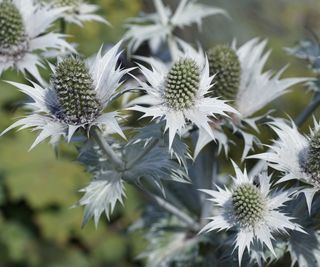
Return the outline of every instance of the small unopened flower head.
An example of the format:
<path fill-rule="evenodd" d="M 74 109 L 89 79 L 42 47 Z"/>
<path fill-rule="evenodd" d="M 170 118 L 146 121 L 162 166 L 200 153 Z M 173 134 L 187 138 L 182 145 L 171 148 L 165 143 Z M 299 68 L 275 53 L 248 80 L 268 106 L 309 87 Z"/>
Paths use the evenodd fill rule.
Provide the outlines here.
<path fill-rule="evenodd" d="M 14 59 L 18 57 L 23 51 L 27 50 L 28 46 L 27 38 L 26 36 L 25 29 L 22 16 L 20 12 L 16 6 L 10 1 L 7 0 L 0 3 L 0 56 L 3 55 L 9 56 Z"/>
<path fill-rule="evenodd" d="M 200 71 L 199 67 L 196 62 L 192 59 L 187 58 L 185 59 L 181 59 L 174 64 L 171 68 L 167 76 L 165 87 L 164 94 L 165 99 L 168 106 L 176 110 L 182 110 L 191 107 L 194 102 L 195 97 L 199 88 L 200 80 Z"/>
<path fill-rule="evenodd" d="M 303 169 L 309 176 L 310 174 L 310 182 L 318 189 L 320 189 L 320 130 L 314 134 L 311 139 L 309 143 L 308 151 L 307 156 L 305 162 L 303 160 L 301 163 Z"/>
<path fill-rule="evenodd" d="M 246 184 L 242 184 L 238 186 L 235 190 L 232 195 L 232 202 L 235 215 L 237 219 L 241 225 L 249 227 L 253 227 L 257 223 L 262 220 L 265 208 L 265 203 L 266 199 L 257 188 L 257 187 L 252 184 L 248 183 Z"/>
<path fill-rule="evenodd" d="M 208 56 L 210 71 L 210 75 L 215 75 L 215 85 L 210 91 L 211 96 L 218 97 L 227 100 L 235 100 L 240 86 L 240 79 L 241 71 L 240 62 L 236 53 L 236 51 L 226 45 L 217 45 L 208 51 Z"/>
<path fill-rule="evenodd" d="M 89 123 L 96 119 L 100 114 L 101 107 L 97 99 L 92 77 L 90 76 L 89 70 L 84 61 L 78 58 L 68 57 L 58 64 L 55 72 L 51 78 L 51 82 L 57 94 L 58 101 L 61 108 L 57 115 L 61 119 L 68 124 L 72 124 L 76 125 Z"/>

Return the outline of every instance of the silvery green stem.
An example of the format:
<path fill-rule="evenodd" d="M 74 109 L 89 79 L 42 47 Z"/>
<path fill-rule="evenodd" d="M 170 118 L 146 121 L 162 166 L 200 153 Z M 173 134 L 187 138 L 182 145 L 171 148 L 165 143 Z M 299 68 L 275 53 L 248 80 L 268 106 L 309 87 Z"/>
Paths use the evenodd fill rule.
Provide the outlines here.
<path fill-rule="evenodd" d="M 104 139 L 101 135 L 101 133 L 96 129 L 92 129 L 91 131 L 91 135 L 102 150 L 108 157 L 112 162 L 114 164 L 115 168 L 119 170 L 123 170 L 125 166 L 124 165 L 123 161 L 118 157 L 112 148 Z"/>
<path fill-rule="evenodd" d="M 66 22 L 62 17 L 60 20 L 60 33 L 65 34 L 66 32 L 67 25 Z"/>
<path fill-rule="evenodd" d="M 200 226 L 195 220 L 185 213 L 174 206 L 173 205 L 162 198 L 158 196 L 154 195 L 147 191 L 142 188 L 139 187 L 145 195 L 149 198 L 160 207 L 165 210 L 174 215 L 187 225 L 189 227 L 196 232 L 200 231 Z"/>
<path fill-rule="evenodd" d="M 318 91 L 315 96 L 313 100 L 303 111 L 300 115 L 296 118 L 295 123 L 298 127 L 302 126 L 302 125 L 310 116 L 319 106 L 320 104 L 320 94 Z"/>
<path fill-rule="evenodd" d="M 160 139 L 153 139 L 145 148 L 138 156 L 128 163 L 126 169 L 130 170 L 131 168 L 132 167 L 143 158 L 158 144 L 159 140 Z"/>

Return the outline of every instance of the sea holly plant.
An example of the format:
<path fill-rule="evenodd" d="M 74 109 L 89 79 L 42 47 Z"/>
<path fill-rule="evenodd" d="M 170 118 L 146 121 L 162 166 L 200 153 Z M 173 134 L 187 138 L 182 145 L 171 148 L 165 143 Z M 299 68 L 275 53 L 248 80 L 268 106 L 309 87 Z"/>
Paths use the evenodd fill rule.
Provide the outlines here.
<path fill-rule="evenodd" d="M 144 262 L 146 267 L 198 266 L 271 266 L 279 261 L 291 259 L 291 265 L 315 267 L 320 263 L 320 235 L 318 226 L 320 175 L 320 123 L 315 112 L 320 103 L 319 71 L 317 67 L 320 42 L 302 42 L 301 46 L 285 50 L 301 59 L 307 60 L 315 77 L 287 77 L 282 70 L 266 70 L 265 65 L 271 53 L 266 51 L 267 41 L 257 37 L 239 45 L 235 42 L 218 43 L 209 49 L 199 41 L 188 43 L 178 38 L 175 30 L 195 23 L 200 25 L 206 16 L 228 13 L 224 10 L 194 1 L 182 0 L 176 6 L 166 5 L 160 0 L 152 1 L 157 12 L 126 21 L 128 30 L 122 39 L 114 45 L 102 46 L 95 56 L 87 58 L 65 41 L 64 26 L 59 34 L 49 28 L 56 20 L 79 24 L 87 20 L 106 22 L 104 18 L 93 14 L 98 7 L 82 1 L 64 1 L 0 0 L 0 73 L 11 67 L 32 75 L 35 80 L 27 77 L 27 82 L 5 81 L 27 96 L 25 108 L 27 113 L 2 132 L 2 136 L 12 129 L 38 131 L 31 150 L 47 140 L 56 150 L 62 141 L 77 148 L 79 161 L 93 178 L 80 192 L 82 196 L 72 207 L 84 209 L 83 228 L 93 219 L 96 227 L 112 218 L 114 211 L 128 202 L 126 189 L 130 184 L 146 202 L 139 218 L 128 230 L 140 232 L 146 238 L 147 246 L 136 259 Z M 271 102 L 303 82 L 315 97 L 296 119 L 279 117 L 271 112 Z M 313 122 L 307 135 L 299 127 L 313 115 Z M 262 127 L 267 132 L 276 135 L 272 141 L 264 140 L 258 129 Z M 40 76 L 37 66 L 48 67 L 48 80 Z M 138 55 L 134 54 L 146 42 L 151 49 Z M 44 62 L 47 54 L 54 55 L 54 60 Z M 259 144 L 257 152 L 252 152 L 255 144 Z M 247 167 L 238 165 L 249 160 Z M 222 148 L 226 153 L 221 156 Z"/>

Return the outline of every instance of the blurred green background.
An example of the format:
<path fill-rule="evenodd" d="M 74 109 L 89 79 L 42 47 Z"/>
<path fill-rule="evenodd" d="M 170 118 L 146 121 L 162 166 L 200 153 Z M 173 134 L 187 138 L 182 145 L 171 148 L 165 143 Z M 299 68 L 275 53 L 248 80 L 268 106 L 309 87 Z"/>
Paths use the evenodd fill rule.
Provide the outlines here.
<path fill-rule="evenodd" d="M 61 145 L 58 159 L 49 145 L 44 142 L 29 153 L 28 149 L 36 135 L 28 131 L 17 132 L 13 131 L 0 138 L 0 266 L 65 267 L 75 266 L 79 267 L 112 266 L 126 267 L 143 266 L 142 262 L 134 259 L 143 249 L 146 243 L 138 233 L 130 233 L 126 230 L 142 211 L 144 201 L 131 187 L 127 186 L 128 201 L 125 201 L 125 207 L 118 206 L 109 223 L 104 216 L 96 230 L 92 221 L 84 229 L 80 228 L 83 212 L 81 208 L 69 209 L 82 195 L 77 191 L 89 182 L 90 177 L 76 161 L 76 149 L 65 144 Z M 289 62 L 291 64 L 285 76 L 295 76 L 313 75 L 308 69 L 305 62 L 290 57 L 283 51 L 283 47 L 293 46 L 296 41 L 309 34 L 306 28 L 320 33 L 320 0 L 201 0 L 199 1 L 225 8 L 233 19 L 214 17 L 205 20 L 202 33 L 195 33 L 196 27 L 178 33 L 187 40 L 201 39 L 205 47 L 221 42 L 230 42 L 235 38 L 241 43 L 253 37 L 259 36 L 270 39 L 269 46 L 273 51 L 267 67 L 278 69 Z M 141 10 L 152 11 L 152 0 L 101 0 L 92 2 L 101 6 L 99 13 L 107 18 L 113 24 L 112 28 L 94 22 L 86 23 L 83 28 L 68 25 L 68 33 L 74 36 L 69 40 L 79 43 L 79 51 L 86 56 L 90 56 L 98 50 L 102 43 L 118 42 L 124 32 L 123 23 L 128 17 L 136 16 Z M 24 113 L 20 108 L 25 97 L 15 89 L 1 81 L 0 86 L 0 132 Z M 294 92 L 274 102 L 272 106 L 280 116 L 297 115 L 309 101 L 311 94 L 307 94 L 303 87 L 297 87 Z M 23 81 L 23 77 L 13 72 L 7 72 L 2 76 L 2 80 Z M 177 1 L 167 1 L 167 3 L 175 5 Z"/>

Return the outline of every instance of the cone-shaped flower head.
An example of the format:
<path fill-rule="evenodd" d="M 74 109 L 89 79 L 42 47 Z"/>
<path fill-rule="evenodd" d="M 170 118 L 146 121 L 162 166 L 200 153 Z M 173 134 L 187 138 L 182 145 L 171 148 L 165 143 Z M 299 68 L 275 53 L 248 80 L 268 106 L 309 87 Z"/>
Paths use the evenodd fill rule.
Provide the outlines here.
<path fill-rule="evenodd" d="M 59 114 L 56 115 L 68 124 L 80 125 L 92 122 L 100 115 L 101 107 L 94 89 L 94 84 L 88 68 L 85 63 L 85 62 L 77 58 L 69 57 L 60 62 L 51 78 L 51 82 L 57 94 L 59 104 L 61 109 Z"/>
<path fill-rule="evenodd" d="M 235 215 L 240 224 L 247 227 L 252 227 L 262 219 L 264 214 L 265 208 L 266 199 L 257 188 L 257 187 L 249 183 L 243 184 L 238 186 L 235 190 L 232 195 L 232 203 Z"/>
<path fill-rule="evenodd" d="M 236 99 L 240 84 L 240 77 L 241 69 L 239 60 L 235 50 L 226 45 L 217 45 L 208 51 L 208 56 L 210 72 L 210 75 L 215 75 L 215 86 L 211 89 L 210 93 L 212 96 L 219 97 L 226 100 L 234 100 Z"/>
<path fill-rule="evenodd" d="M 195 100 L 196 94 L 200 84 L 200 71 L 199 67 L 196 62 L 192 59 L 188 58 L 184 58 L 174 63 L 169 72 L 167 76 L 165 84 L 164 95 L 167 105 L 174 109 L 179 110 L 190 108 L 193 104 Z"/>
<path fill-rule="evenodd" d="M 235 246 L 238 250 L 239 265 L 241 265 L 241 261 L 243 254 L 246 249 L 250 252 L 251 247 L 257 242 L 265 246 L 275 255 L 272 242 L 274 233 L 287 233 L 287 230 L 295 230 L 304 232 L 299 225 L 292 222 L 292 218 L 283 213 L 281 209 L 287 201 L 291 199 L 290 194 L 286 191 L 275 191 L 271 189 L 270 177 L 265 172 L 256 177 L 248 176 L 246 169 L 243 173 L 234 163 L 236 174 L 230 189 L 217 187 L 217 190 L 200 190 L 211 196 L 209 200 L 215 203 L 220 208 L 217 214 L 210 218 L 210 222 L 200 232 L 207 232 L 215 230 L 227 230 L 231 228 L 235 228 L 237 232 Z"/>
<path fill-rule="evenodd" d="M 26 38 L 27 38 L 24 25 L 22 16 L 20 12 L 13 2 L 8 0 L 4 0 L 0 5 L 0 54 L 6 54 L 10 55 L 14 58 L 19 56 L 23 51 L 27 49 L 28 44 Z"/>
<path fill-rule="evenodd" d="M 48 27 L 57 19 L 62 15 L 65 9 L 61 8 L 52 8 L 52 6 L 44 5 L 42 6 L 35 4 L 33 0 L 0 0 L 0 75 L 7 69 L 12 67 L 24 73 L 26 70 L 34 76 L 38 81 L 43 82 L 36 66 L 41 65 L 40 61 L 41 57 L 50 56 L 56 56 L 57 52 L 62 50 L 75 52 L 72 46 L 63 40 L 64 35 L 53 33 L 46 33 Z M 45 52 L 40 53 L 39 51 Z"/>
<path fill-rule="evenodd" d="M 169 132 L 169 146 L 170 148 L 177 132 L 180 136 L 187 123 L 191 122 L 211 134 L 211 129 L 208 123 L 209 117 L 218 115 L 225 116 L 227 112 L 237 112 L 233 108 L 226 104 L 225 101 L 207 96 L 209 89 L 214 85 L 213 77 L 209 75 L 209 65 L 206 57 L 201 49 L 196 50 L 186 43 L 180 42 L 181 48 L 178 52 L 178 58 L 169 66 L 157 60 L 148 58 L 139 58 L 152 66 L 152 71 L 143 66 L 140 66 L 142 72 L 146 78 L 148 82 L 139 81 L 141 89 L 146 91 L 147 95 L 135 100 L 134 103 L 139 104 L 149 105 L 149 107 L 139 106 L 135 106 L 130 109 L 145 113 L 142 117 L 150 117 L 164 119 L 166 122 L 166 128 Z"/>
<path fill-rule="evenodd" d="M 311 178 L 311 183 L 318 189 L 320 189 L 320 130 L 318 130 L 311 138 L 309 141 L 309 145 L 308 149 L 307 158 L 305 162 L 301 161 L 302 168 L 306 171 L 305 172 L 309 174 Z"/>
<path fill-rule="evenodd" d="M 34 100 L 27 106 L 32 108 L 33 113 L 25 118 L 19 120 L 3 132 L 5 132 L 16 127 L 27 128 L 34 128 L 41 131 L 32 148 L 50 136 L 52 142 L 57 142 L 60 136 L 65 136 L 69 141 L 78 128 L 82 128 L 88 131 L 93 126 L 106 128 L 124 137 L 123 133 L 116 120 L 117 112 L 103 113 L 104 110 L 113 98 L 122 83 L 121 78 L 131 70 L 127 69 L 122 70 L 118 65 L 118 61 L 120 54 L 118 51 L 121 43 L 120 42 L 104 55 L 99 52 L 93 61 L 85 61 L 75 57 L 68 57 L 59 62 L 53 70 L 49 87 L 43 88 L 35 83 L 31 86 L 17 83 L 11 83 Z"/>
<path fill-rule="evenodd" d="M 279 120 L 270 124 L 273 130 L 277 133 L 278 139 L 270 148 L 270 150 L 264 153 L 250 156 L 250 158 L 256 158 L 266 160 L 269 166 L 283 173 L 283 177 L 278 182 L 283 182 L 294 179 L 298 179 L 312 186 L 310 187 L 306 187 L 300 192 L 304 193 L 307 201 L 309 212 L 311 212 L 311 206 L 314 195 L 320 188 L 320 124 L 314 121 L 315 126 L 311 132 L 309 137 L 300 134 L 297 128 L 293 123 L 289 125 L 283 121 Z"/>

